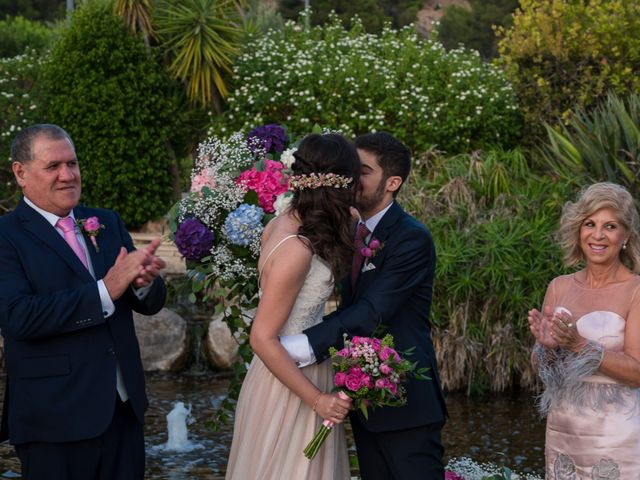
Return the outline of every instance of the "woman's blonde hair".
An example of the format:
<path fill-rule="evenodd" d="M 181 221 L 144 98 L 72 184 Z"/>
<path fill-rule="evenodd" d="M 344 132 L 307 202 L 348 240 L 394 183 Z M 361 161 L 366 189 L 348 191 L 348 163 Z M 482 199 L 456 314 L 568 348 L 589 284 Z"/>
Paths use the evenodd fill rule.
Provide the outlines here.
<path fill-rule="evenodd" d="M 639 236 L 640 224 L 640 218 L 634 201 L 630 193 L 622 186 L 608 182 L 600 182 L 583 189 L 576 202 L 568 202 L 564 205 L 557 237 L 559 245 L 564 255 L 565 265 L 573 267 L 578 266 L 584 259 L 584 254 L 580 245 L 580 228 L 585 219 L 600 209 L 609 208 L 615 211 L 617 219 L 625 228 L 629 236 L 626 247 L 620 251 L 620 260 L 635 273 L 640 273 L 640 240 Z"/>

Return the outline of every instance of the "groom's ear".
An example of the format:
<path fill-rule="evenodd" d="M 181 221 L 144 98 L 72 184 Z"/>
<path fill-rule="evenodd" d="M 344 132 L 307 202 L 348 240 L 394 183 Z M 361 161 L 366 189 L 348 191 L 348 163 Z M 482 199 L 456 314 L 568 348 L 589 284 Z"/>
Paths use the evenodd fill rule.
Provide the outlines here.
<path fill-rule="evenodd" d="M 401 177 L 399 176 L 390 176 L 386 181 L 386 190 L 393 193 L 397 191 L 401 186 L 403 182 Z"/>
<path fill-rule="evenodd" d="M 12 164 L 12 170 L 14 174 L 17 184 L 22 188 L 24 188 L 25 184 L 25 178 L 24 180 L 25 172 L 25 165 L 20 162 L 14 161 Z"/>

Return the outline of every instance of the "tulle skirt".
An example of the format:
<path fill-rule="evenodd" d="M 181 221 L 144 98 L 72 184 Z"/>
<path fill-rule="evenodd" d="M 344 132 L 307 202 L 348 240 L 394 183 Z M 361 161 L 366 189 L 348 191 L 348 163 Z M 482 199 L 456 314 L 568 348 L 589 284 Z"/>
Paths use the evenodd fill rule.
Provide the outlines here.
<path fill-rule="evenodd" d="M 234 434 L 226 474 L 226 480 L 280 480 L 284 479 L 309 480 L 348 480 L 350 476 L 344 428 L 337 424 L 313 460 L 308 460 L 302 452 L 322 423 L 322 418 L 314 412 L 270 372 L 258 357 L 254 356 L 240 393 L 235 415 Z M 301 372 L 322 391 L 329 392 L 332 387 L 332 373 L 329 361 L 304 367 Z"/>

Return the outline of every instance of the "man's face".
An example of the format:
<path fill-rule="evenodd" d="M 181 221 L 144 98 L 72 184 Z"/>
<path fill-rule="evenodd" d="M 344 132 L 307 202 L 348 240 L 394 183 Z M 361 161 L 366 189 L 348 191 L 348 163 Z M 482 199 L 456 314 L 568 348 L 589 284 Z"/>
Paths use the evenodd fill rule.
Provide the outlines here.
<path fill-rule="evenodd" d="M 79 202 L 81 191 L 81 178 L 79 166 L 74 149 L 68 139 L 51 139 L 43 134 L 35 139 L 32 145 L 32 160 L 27 163 L 14 162 L 12 166 L 15 177 L 25 196 L 37 206 L 46 211 L 62 217 L 67 215 Z"/>
<path fill-rule="evenodd" d="M 357 151 L 361 165 L 360 184 L 356 199 L 356 206 L 362 215 L 367 219 L 388 205 L 392 199 L 392 193 L 387 190 L 387 181 L 384 177 L 383 171 L 379 164 L 375 154 L 365 150 L 359 149 Z"/>

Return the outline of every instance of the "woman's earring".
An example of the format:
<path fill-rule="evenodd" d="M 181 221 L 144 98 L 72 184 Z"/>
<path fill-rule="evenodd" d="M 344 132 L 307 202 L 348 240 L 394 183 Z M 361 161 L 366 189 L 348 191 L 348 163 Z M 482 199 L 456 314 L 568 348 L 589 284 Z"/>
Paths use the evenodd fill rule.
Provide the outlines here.
<path fill-rule="evenodd" d="M 624 242 L 622 246 L 622 249 L 625 250 L 626 250 L 627 246 L 627 242 Z"/>

